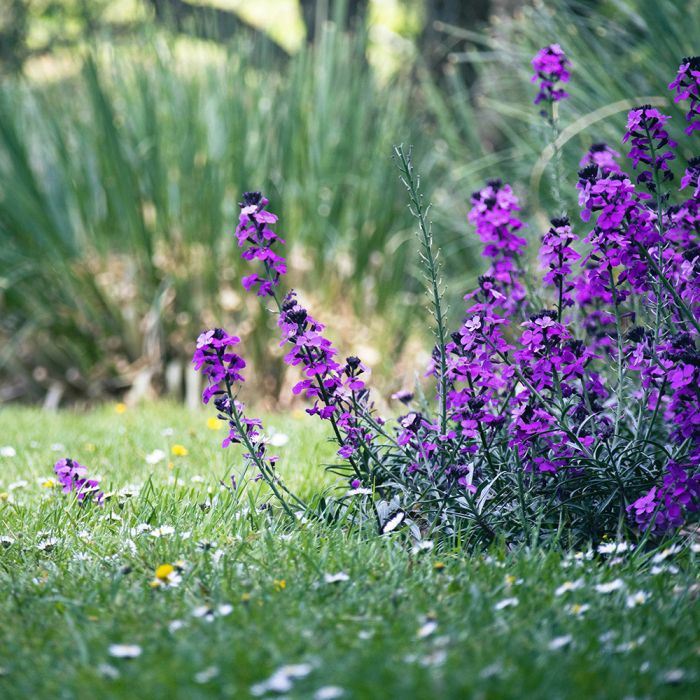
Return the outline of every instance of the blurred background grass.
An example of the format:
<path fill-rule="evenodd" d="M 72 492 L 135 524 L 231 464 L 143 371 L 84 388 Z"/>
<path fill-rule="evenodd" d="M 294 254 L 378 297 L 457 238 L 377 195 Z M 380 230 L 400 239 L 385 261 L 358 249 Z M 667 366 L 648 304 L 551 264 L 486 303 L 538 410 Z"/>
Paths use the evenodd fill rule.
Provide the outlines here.
<path fill-rule="evenodd" d="M 575 65 L 570 99 L 561 106 L 562 125 L 577 124 L 564 154 L 564 191 L 573 192 L 579 155 L 595 140 L 618 146 L 629 104 L 662 96 L 682 56 L 696 53 L 700 26 L 700 0 L 613 0 L 528 3 L 505 0 L 312 0 L 197 0 L 3 0 L 0 35 L 0 401 L 42 401 L 48 406 L 119 396 L 131 400 L 163 394 L 193 400 L 199 389 L 187 366 L 199 329 L 223 324 L 244 337 L 243 352 L 253 365 L 249 395 L 272 405 L 288 396 L 272 318 L 239 288 L 243 267 L 232 239 L 241 191 L 262 188 L 279 216 L 291 263 L 289 281 L 329 327 L 344 354 L 359 354 L 374 368 L 383 391 L 396 389 L 423 368 L 429 352 L 411 217 L 390 155 L 392 143 L 412 143 L 443 254 L 453 320 L 459 319 L 462 295 L 484 267 L 466 220 L 469 195 L 488 177 L 512 180 L 524 201 L 531 240 L 538 240 L 547 217 L 556 213 L 547 192 L 551 170 L 542 156 L 547 137 L 532 101 L 529 59 L 539 46 L 559 41 Z M 669 102 L 665 106 L 679 128 L 682 114 Z"/>

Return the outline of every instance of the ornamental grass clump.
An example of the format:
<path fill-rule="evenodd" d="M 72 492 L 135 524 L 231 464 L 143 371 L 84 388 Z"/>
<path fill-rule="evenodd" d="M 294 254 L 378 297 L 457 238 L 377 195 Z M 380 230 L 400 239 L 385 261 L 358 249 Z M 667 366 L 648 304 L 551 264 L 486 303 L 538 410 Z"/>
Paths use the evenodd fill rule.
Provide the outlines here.
<path fill-rule="evenodd" d="M 329 424 L 339 451 L 332 470 L 347 479 L 307 505 L 283 487 L 272 457 L 267 457 L 261 422 L 245 418 L 233 388 L 242 382 L 243 360 L 228 349 L 239 340 L 220 329 L 201 334 L 194 362 L 210 380 L 203 401 L 213 400 L 232 431 L 223 446 L 239 441 L 288 514 L 298 517 L 298 509 L 319 519 L 368 524 L 382 534 L 405 529 L 416 539 L 443 533 L 471 546 L 502 539 L 509 543 L 557 540 L 569 546 L 606 537 L 660 537 L 696 522 L 700 504 L 700 158 L 692 159 L 675 189 L 673 166 L 677 144 L 668 133 L 669 116 L 646 104 L 630 111 L 622 143 L 629 147 L 627 164 L 611 146 L 597 142 L 582 156 L 578 178 L 579 218 L 560 210 L 540 233 L 539 264 L 527 264 L 526 250 L 538 233 L 522 219 L 520 202 L 510 185 L 494 178 L 471 196 L 469 217 L 488 263 L 475 288 L 466 294 L 462 321 L 455 329 L 448 326 L 437 250 L 410 151 L 397 146 L 394 153 L 418 226 L 421 259 L 426 279 L 436 343 L 423 385 L 393 395 L 398 415 L 388 419 L 378 414 L 367 384 L 370 371 L 358 356 L 343 356 L 293 291 L 282 290 L 286 264 L 278 249 L 285 243 L 272 229 L 278 217 L 267 211 L 268 200 L 259 193 L 244 193 L 236 236 L 244 258 L 256 266 L 243 280 L 244 288 L 273 303 L 286 364 L 299 374 L 292 392 L 308 401 L 307 413 Z M 570 80 L 570 62 L 558 44 L 543 48 L 533 60 L 539 89 L 535 100 L 556 139 L 559 126 L 555 104 L 568 96 L 559 85 Z M 697 112 L 697 58 L 685 59 L 671 88 L 689 104 L 687 135 L 692 136 Z"/>

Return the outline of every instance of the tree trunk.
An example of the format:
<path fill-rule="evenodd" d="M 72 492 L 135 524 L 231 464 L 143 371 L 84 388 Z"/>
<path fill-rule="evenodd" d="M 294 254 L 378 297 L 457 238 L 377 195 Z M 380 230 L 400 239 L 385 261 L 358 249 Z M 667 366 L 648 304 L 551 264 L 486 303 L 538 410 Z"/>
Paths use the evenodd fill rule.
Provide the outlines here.
<path fill-rule="evenodd" d="M 429 68 L 440 82 L 443 80 L 448 54 L 456 48 L 461 41 L 436 30 L 435 23 L 440 22 L 467 30 L 477 31 L 487 22 L 492 9 L 491 0 L 425 0 L 425 23 L 420 39 L 421 52 Z M 474 76 L 472 69 L 468 64 L 464 63 L 459 67 L 467 84 L 473 82 Z"/>
<path fill-rule="evenodd" d="M 307 42 L 312 43 L 315 39 L 320 26 L 327 20 L 333 20 L 341 26 L 354 30 L 364 27 L 369 0 L 300 0 L 302 15 L 306 30 Z"/>

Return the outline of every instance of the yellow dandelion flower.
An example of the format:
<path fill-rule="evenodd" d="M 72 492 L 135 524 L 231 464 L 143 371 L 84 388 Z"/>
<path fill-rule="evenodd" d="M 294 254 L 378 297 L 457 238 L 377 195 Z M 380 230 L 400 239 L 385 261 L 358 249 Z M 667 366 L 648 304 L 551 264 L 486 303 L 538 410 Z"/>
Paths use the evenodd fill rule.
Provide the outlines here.
<path fill-rule="evenodd" d="M 284 579 L 275 579 L 273 582 L 273 586 L 275 590 L 275 592 L 279 592 L 285 589 L 286 587 L 286 580 Z"/>
<path fill-rule="evenodd" d="M 0 492 L 0 501 L 7 501 L 9 498 L 9 493 L 5 492 Z"/>
<path fill-rule="evenodd" d="M 49 478 L 42 482 L 41 485 L 43 488 L 47 488 L 50 489 L 55 487 L 56 483 L 54 479 Z"/>
<path fill-rule="evenodd" d="M 434 570 L 438 571 L 442 571 L 445 567 L 446 565 L 442 562 L 438 561 L 436 562 L 435 562 L 433 566 Z"/>
<path fill-rule="evenodd" d="M 159 588 L 162 584 L 162 583 L 159 579 L 155 579 L 149 582 L 149 586 L 154 589 Z"/>
<path fill-rule="evenodd" d="M 120 403 L 115 404 L 115 412 L 120 415 L 125 413 L 127 411 L 127 407 L 125 403 Z"/>
<path fill-rule="evenodd" d="M 250 602 L 251 598 L 251 594 L 247 592 L 244 592 L 241 596 L 241 601 L 245 604 Z"/>
<path fill-rule="evenodd" d="M 509 574 L 505 576 L 505 584 L 508 588 L 512 587 L 516 580 L 515 576 Z"/>
<path fill-rule="evenodd" d="M 184 446 L 180 444 L 176 444 L 172 446 L 171 451 L 174 456 L 180 457 L 188 455 L 188 449 Z"/>
<path fill-rule="evenodd" d="M 175 571 L 175 567 L 170 564 L 161 564 L 155 571 L 156 579 L 161 580 L 167 580 L 170 575 Z"/>
<path fill-rule="evenodd" d="M 207 425 L 208 429 L 212 430 L 217 431 L 223 428 L 223 422 L 218 419 L 214 417 L 209 417 L 207 420 Z"/>

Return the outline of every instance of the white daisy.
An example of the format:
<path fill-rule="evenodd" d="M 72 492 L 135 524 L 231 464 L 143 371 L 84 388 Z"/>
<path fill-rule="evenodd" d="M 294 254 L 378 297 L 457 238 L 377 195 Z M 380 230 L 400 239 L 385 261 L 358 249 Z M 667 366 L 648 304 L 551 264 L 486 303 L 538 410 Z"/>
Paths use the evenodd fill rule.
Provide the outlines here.
<path fill-rule="evenodd" d="M 571 644 L 573 637 L 570 635 L 566 635 L 562 636 L 556 637 L 550 641 L 548 645 L 548 649 L 554 651 L 561 649 Z"/>
<path fill-rule="evenodd" d="M 175 531 L 175 528 L 169 525 L 165 525 L 158 528 L 154 529 L 149 533 L 151 537 L 157 538 L 174 535 Z"/>
<path fill-rule="evenodd" d="M 130 659 L 135 658 L 141 655 L 142 651 L 141 647 L 139 645 L 131 644 L 113 644 L 109 646 L 108 652 L 111 657 Z"/>
<path fill-rule="evenodd" d="M 606 583 L 598 584 L 595 586 L 595 590 L 599 593 L 604 594 L 608 594 L 622 589 L 625 587 L 625 583 L 620 579 L 618 578 Z"/>
<path fill-rule="evenodd" d="M 639 605 L 646 603 L 650 596 L 650 594 L 644 591 L 639 591 L 626 597 L 626 608 L 633 608 Z"/>
<path fill-rule="evenodd" d="M 163 450 L 159 449 L 154 449 L 151 453 L 147 454 L 145 458 L 146 462 L 150 465 L 154 465 L 159 463 L 166 458 L 166 454 Z"/>
<path fill-rule="evenodd" d="M 574 591 L 580 589 L 584 584 L 583 579 L 579 579 L 575 581 L 566 581 L 555 590 L 555 596 L 560 597 L 566 593 Z"/>

